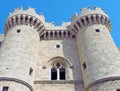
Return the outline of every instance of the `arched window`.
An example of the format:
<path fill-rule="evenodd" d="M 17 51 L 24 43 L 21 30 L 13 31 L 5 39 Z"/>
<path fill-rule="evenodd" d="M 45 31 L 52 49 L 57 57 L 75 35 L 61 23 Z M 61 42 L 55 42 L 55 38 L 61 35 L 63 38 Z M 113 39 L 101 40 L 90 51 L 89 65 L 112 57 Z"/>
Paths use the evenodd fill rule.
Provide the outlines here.
<path fill-rule="evenodd" d="M 51 80 L 57 80 L 57 70 L 54 68 L 52 68 L 51 71 Z"/>
<path fill-rule="evenodd" d="M 66 78 L 66 77 L 65 73 L 66 75 L 65 68 L 62 63 L 57 63 L 59 62 L 51 64 L 53 65 L 51 69 L 51 80 L 65 80 Z"/>
<path fill-rule="evenodd" d="M 65 68 L 61 68 L 60 71 L 60 80 L 65 80 Z"/>
<path fill-rule="evenodd" d="M 48 65 L 47 65 L 49 68 L 49 79 L 52 80 L 66 80 L 71 79 L 74 77 L 71 75 L 73 71 L 72 70 L 71 68 L 73 67 L 71 62 L 66 59 L 62 57 L 56 56 L 58 57 L 54 57 L 52 58 L 48 61 Z"/>

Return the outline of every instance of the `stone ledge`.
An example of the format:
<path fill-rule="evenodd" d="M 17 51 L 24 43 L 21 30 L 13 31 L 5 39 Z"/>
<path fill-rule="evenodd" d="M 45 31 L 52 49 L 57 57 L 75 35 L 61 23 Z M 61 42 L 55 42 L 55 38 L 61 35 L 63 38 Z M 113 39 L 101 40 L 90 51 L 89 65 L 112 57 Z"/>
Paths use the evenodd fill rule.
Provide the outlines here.
<path fill-rule="evenodd" d="M 33 82 L 35 83 L 33 84 L 65 84 L 68 83 L 66 84 L 77 83 L 82 83 L 83 85 L 83 81 L 79 80 L 37 80 Z"/>

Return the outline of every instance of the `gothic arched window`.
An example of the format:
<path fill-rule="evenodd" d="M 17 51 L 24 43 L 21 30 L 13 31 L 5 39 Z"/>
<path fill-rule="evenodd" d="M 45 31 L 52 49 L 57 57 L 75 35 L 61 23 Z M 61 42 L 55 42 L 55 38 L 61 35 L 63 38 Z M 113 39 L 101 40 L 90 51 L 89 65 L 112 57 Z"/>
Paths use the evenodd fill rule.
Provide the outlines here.
<path fill-rule="evenodd" d="M 52 68 L 51 71 L 51 80 L 57 80 L 57 70 L 54 68 Z"/>
<path fill-rule="evenodd" d="M 63 64 L 59 63 L 54 63 L 52 64 L 51 73 L 51 80 L 65 80 L 66 79 L 65 72 L 65 66 L 64 68 Z"/>
<path fill-rule="evenodd" d="M 60 71 L 60 80 L 65 80 L 65 68 L 61 68 Z"/>

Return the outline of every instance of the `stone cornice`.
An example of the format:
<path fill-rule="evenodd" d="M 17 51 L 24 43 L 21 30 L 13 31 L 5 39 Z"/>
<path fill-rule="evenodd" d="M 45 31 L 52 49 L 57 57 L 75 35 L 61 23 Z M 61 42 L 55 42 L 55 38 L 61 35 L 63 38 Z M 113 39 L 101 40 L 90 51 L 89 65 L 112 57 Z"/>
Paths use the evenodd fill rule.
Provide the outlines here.
<path fill-rule="evenodd" d="M 67 84 L 76 83 L 83 84 L 83 81 L 81 80 L 38 80 L 34 81 L 34 84 L 64 84 L 69 83 Z"/>

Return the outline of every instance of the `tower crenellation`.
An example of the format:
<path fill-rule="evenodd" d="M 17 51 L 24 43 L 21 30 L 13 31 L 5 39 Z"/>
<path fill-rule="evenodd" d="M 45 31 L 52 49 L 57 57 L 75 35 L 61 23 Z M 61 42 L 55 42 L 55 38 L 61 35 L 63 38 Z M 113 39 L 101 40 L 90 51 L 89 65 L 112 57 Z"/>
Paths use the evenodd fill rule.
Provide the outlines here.
<path fill-rule="evenodd" d="M 28 25 L 36 29 L 39 33 L 40 34 L 45 30 L 45 26 L 44 25 L 45 20 L 44 16 L 40 14 L 41 15 L 37 15 L 35 9 L 29 7 L 27 10 L 23 10 L 21 6 L 20 8 L 14 10 L 14 12 L 10 14 L 6 22 L 4 30 L 5 32 L 5 36 L 6 34 L 8 29 L 14 26 L 21 24 Z"/>
<path fill-rule="evenodd" d="M 107 28 L 108 26 L 109 31 L 111 31 L 111 25 L 108 15 L 106 13 L 105 14 L 101 8 L 95 7 L 94 10 L 92 10 L 88 7 L 86 8 L 81 9 L 81 13 L 79 15 L 75 15 L 73 16 L 74 18 L 72 20 L 71 26 L 74 31 L 76 32 L 83 27 L 89 25 L 96 24 L 94 23 L 105 25 Z"/>

